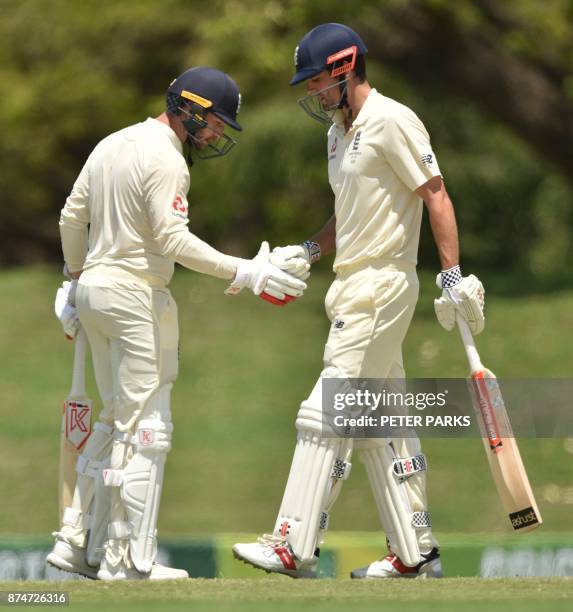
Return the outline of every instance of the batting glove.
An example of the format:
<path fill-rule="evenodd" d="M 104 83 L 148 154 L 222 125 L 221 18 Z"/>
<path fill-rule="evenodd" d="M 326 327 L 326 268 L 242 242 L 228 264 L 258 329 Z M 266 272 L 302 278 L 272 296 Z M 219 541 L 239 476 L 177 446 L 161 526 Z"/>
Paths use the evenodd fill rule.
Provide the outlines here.
<path fill-rule="evenodd" d="M 436 284 L 442 291 L 442 297 L 434 300 L 434 307 L 438 321 L 448 332 L 454 328 L 456 321 L 456 314 L 462 317 L 466 320 L 473 335 L 477 335 L 483 331 L 485 323 L 484 310 L 484 289 L 482 284 L 474 274 L 463 278 L 459 265 L 441 272 L 436 278 Z"/>
<path fill-rule="evenodd" d="M 269 262 L 270 254 L 269 243 L 264 240 L 256 257 L 251 260 L 239 259 L 235 278 L 225 293 L 229 295 L 234 295 L 238 293 L 245 287 L 251 289 L 255 295 L 259 295 L 272 303 L 276 303 L 275 300 L 286 303 L 295 298 L 302 296 L 307 287 L 305 283 L 291 274 L 282 270 Z"/>
<path fill-rule="evenodd" d="M 64 281 L 61 287 L 57 290 L 54 307 L 55 313 L 62 325 L 65 334 L 68 339 L 73 339 L 76 335 L 80 327 L 80 323 L 75 306 L 71 302 L 70 297 L 75 300 L 75 290 L 77 285 L 77 281 Z"/>

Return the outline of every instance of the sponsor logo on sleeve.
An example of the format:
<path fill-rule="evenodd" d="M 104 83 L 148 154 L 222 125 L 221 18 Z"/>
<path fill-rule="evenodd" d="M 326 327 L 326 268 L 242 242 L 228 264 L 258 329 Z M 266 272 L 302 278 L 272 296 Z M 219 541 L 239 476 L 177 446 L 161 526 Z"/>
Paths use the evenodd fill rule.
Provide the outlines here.
<path fill-rule="evenodd" d="M 177 195 L 172 204 L 172 214 L 183 219 L 187 219 L 188 215 L 188 211 L 187 204 L 185 200 L 181 195 Z"/>

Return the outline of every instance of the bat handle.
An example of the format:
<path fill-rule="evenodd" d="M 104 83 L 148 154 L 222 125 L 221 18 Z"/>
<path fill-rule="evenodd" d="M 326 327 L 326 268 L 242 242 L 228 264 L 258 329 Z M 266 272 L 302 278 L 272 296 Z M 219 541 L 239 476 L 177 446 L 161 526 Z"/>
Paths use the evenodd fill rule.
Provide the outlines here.
<path fill-rule="evenodd" d="M 87 345 L 87 338 L 85 332 L 82 327 L 80 327 L 76 336 L 75 343 L 72 382 L 70 394 L 73 397 L 80 397 L 85 395 L 85 369 Z"/>
<path fill-rule="evenodd" d="M 457 324 L 467 357 L 469 363 L 470 369 L 472 373 L 483 370 L 485 369 L 482 363 L 472 334 L 467 323 L 464 318 L 458 315 L 456 317 Z"/>

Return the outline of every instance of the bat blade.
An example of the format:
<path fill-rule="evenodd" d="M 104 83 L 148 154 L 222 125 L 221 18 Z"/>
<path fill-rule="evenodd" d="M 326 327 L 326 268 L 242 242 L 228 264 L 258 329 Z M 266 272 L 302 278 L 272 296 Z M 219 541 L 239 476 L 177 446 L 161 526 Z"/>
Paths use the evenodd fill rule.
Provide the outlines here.
<path fill-rule="evenodd" d="M 92 401 L 86 396 L 85 383 L 85 371 L 87 340 L 84 330 L 80 329 L 76 337 L 75 343 L 73 372 L 71 389 L 64 403 L 62 417 L 60 443 L 59 481 L 59 506 L 60 522 L 62 521 L 65 508 L 71 506 L 76 482 L 76 466 L 77 458 L 91 433 L 92 413 Z"/>
<path fill-rule="evenodd" d="M 499 495 L 514 530 L 521 532 L 530 531 L 540 526 L 543 522 L 533 494 L 525 468 L 511 426 L 497 379 L 491 371 L 484 369 L 473 373 L 469 382 L 472 393 L 472 398 L 491 472 Z"/>

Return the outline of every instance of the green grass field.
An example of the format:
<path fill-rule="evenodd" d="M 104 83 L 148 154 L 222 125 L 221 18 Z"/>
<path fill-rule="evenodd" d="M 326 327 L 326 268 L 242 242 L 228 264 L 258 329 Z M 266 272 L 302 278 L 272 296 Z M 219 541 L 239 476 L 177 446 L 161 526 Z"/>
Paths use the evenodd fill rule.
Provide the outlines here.
<path fill-rule="evenodd" d="M 294 419 L 300 401 L 306 397 L 320 371 L 323 346 L 329 326 L 321 304 L 332 275 L 322 272 L 314 275 L 305 298 L 284 309 L 274 308 L 251 295 L 223 296 L 225 283 L 179 269 L 171 288 L 179 306 L 182 349 L 180 375 L 173 394 L 174 442 L 168 461 L 159 527 L 162 536 L 268 531 L 272 527 L 288 471 L 295 436 Z M 69 386 L 73 345 L 65 340 L 53 312 L 53 296 L 62 277 L 53 269 L 19 269 L 1 273 L 0 350 L 3 357 L 0 380 L 2 394 L 0 442 L 3 493 L 0 508 L 0 534 L 46 535 L 57 527 L 56 479 L 60 409 Z M 484 361 L 500 376 L 529 377 L 566 377 L 571 375 L 571 341 L 565 330 L 573 328 L 573 289 L 517 292 L 508 279 L 484 276 L 487 294 L 487 329 L 478 340 Z M 509 529 L 496 495 L 480 442 L 475 439 L 454 440 L 428 439 L 422 442 L 430 464 L 428 486 L 435 533 L 458 532 L 508 533 Z M 548 531 L 571 531 L 573 510 L 572 441 L 561 439 L 527 439 L 519 442 Z M 431 302 L 437 293 L 431 275 L 423 275 L 420 302 L 403 351 L 408 376 L 464 377 L 468 368 L 458 338 L 441 330 L 435 319 Z M 376 513 L 363 469 L 356 460 L 352 478 L 346 484 L 332 516 L 331 530 L 378 530 Z M 91 381 L 91 396 L 97 400 L 96 389 Z"/>
<path fill-rule="evenodd" d="M 446 579 L 438 581 L 393 581 L 387 582 L 342 580 L 294 581 L 285 577 L 272 577 L 264 580 L 193 580 L 182 582 L 151 583 L 127 582 L 119 584 L 99 583 L 90 581 L 53 583 L 26 583 L 26 590 L 62 590 L 70 593 L 70 608 L 87 611 L 121 610 L 125 612 L 157 609 L 175 612 L 186 610 L 224 612 L 228 611 L 251 612 L 301 610 L 312 610 L 318 612 L 342 612 L 349 609 L 364 611 L 394 611 L 479 612 L 493 610 L 536 611 L 545 606 L 556 612 L 569 610 L 573 596 L 573 579 Z M 0 583 L 0 590 L 23 590 L 23 583 Z"/>

